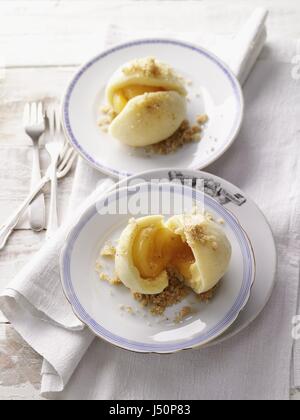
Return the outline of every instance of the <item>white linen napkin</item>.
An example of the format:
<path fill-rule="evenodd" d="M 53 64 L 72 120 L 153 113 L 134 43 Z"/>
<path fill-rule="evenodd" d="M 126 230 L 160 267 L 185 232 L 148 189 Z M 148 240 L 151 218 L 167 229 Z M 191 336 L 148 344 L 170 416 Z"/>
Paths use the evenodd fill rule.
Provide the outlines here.
<path fill-rule="evenodd" d="M 1 309 L 26 341 L 45 358 L 42 380 L 42 394 L 49 396 L 64 389 L 79 363 L 79 367 L 60 398 L 68 399 L 79 398 L 157 398 L 209 398 L 242 398 L 256 396 L 260 398 L 288 398 L 289 389 L 291 350 L 290 317 L 296 313 L 296 295 L 298 290 L 299 258 L 294 251 L 300 245 L 296 233 L 299 229 L 299 220 L 296 205 L 299 199 L 295 181 L 299 172 L 297 161 L 298 146 L 294 134 L 294 117 L 298 103 L 289 75 L 289 69 L 281 64 L 287 59 L 284 54 L 280 55 L 280 61 L 274 62 L 274 55 L 269 51 L 256 70 L 246 87 L 246 120 L 241 135 L 233 147 L 211 170 L 251 193 L 268 215 L 277 237 L 281 257 L 288 255 L 288 265 L 282 260 L 278 276 L 278 285 L 271 302 L 261 318 L 244 333 L 230 341 L 212 349 L 182 353 L 172 356 L 135 355 L 115 348 L 97 339 L 74 317 L 61 292 L 58 268 L 58 254 L 68 229 L 64 226 L 57 234 L 37 255 L 34 263 L 24 269 L 0 298 Z M 104 178 L 80 160 L 77 168 L 72 197 L 72 208 L 76 208 Z M 248 39 L 260 41 L 257 51 L 251 41 L 250 56 L 242 49 L 241 62 L 250 64 L 239 66 L 241 80 L 246 80 L 248 72 L 244 69 L 250 68 L 261 47 L 262 38 L 253 36 L 254 30 Z M 212 48 L 215 52 L 226 50 L 216 37 L 200 37 L 196 34 L 184 34 L 176 36 Z M 129 38 L 139 38 L 140 34 L 128 34 L 114 27 L 108 33 L 107 44 L 111 45 Z M 281 195 L 280 176 L 284 175 L 283 184 L 286 189 L 286 205 L 276 203 Z M 288 123 L 288 128 L 273 116 L 281 114 Z M 227 51 L 234 51 L 232 41 L 226 41 Z M 288 97 L 291 105 L 287 110 L 283 106 Z M 283 140 L 288 138 L 288 147 Z M 273 77 L 268 80 L 271 70 Z"/>
<path fill-rule="evenodd" d="M 106 179 L 94 185 L 94 192 L 86 199 L 76 204 L 77 211 L 70 213 L 68 223 L 62 226 L 52 239 L 48 241 L 35 257 L 16 277 L 0 297 L 0 307 L 7 318 L 30 346 L 36 350 L 45 360 L 42 373 L 46 391 L 52 390 L 56 392 L 61 391 L 67 383 L 76 367 L 94 339 L 94 335 L 88 330 L 74 314 L 64 295 L 60 281 L 59 256 L 69 230 L 85 209 L 105 191 L 114 185 L 113 181 Z"/>
<path fill-rule="evenodd" d="M 231 69 L 237 77 L 242 85 L 245 83 L 253 66 L 257 60 L 266 41 L 267 37 L 267 33 L 265 24 L 268 14 L 267 10 L 262 8 L 257 8 L 248 21 L 235 38 L 233 42 L 233 47 L 230 51 L 230 55 L 228 55 L 228 49 L 224 50 L 227 56 L 223 56 L 224 61 L 228 63 Z"/>
<path fill-rule="evenodd" d="M 209 34 L 202 35 L 194 32 L 187 32 L 174 34 L 165 30 L 160 32 L 156 30 L 155 37 L 166 37 L 183 39 L 210 49 L 227 63 L 242 85 L 245 83 L 265 44 L 267 37 L 267 32 L 265 24 L 268 15 L 268 11 L 263 8 L 257 8 L 250 17 L 248 21 L 243 26 L 239 33 L 233 39 Z M 125 42 L 129 40 L 153 37 L 152 31 L 136 31 L 132 33 L 113 25 L 108 30 L 105 44 L 108 46 L 113 46 L 121 42 Z"/>

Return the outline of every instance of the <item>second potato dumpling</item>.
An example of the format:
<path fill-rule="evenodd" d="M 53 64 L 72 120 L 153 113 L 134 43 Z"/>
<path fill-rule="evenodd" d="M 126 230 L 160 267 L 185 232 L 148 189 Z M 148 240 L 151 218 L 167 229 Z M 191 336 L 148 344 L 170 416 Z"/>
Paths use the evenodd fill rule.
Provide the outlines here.
<path fill-rule="evenodd" d="M 106 94 L 109 105 L 113 108 L 116 117 L 111 124 L 109 130 L 111 135 L 127 145 L 135 147 L 143 147 L 159 143 L 174 134 L 186 117 L 186 97 L 187 93 L 182 81 L 176 74 L 172 68 L 165 64 L 158 62 L 156 59 L 148 57 L 131 62 L 117 71 L 112 77 L 108 84 Z"/>

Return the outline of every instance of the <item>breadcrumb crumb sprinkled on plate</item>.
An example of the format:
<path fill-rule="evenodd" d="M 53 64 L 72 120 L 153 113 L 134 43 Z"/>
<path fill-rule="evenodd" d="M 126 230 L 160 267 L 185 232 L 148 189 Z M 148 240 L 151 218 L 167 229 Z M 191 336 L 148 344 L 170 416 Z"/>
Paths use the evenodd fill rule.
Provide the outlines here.
<path fill-rule="evenodd" d="M 176 315 L 174 322 L 176 323 L 180 323 L 181 322 L 186 318 L 193 313 L 193 309 L 189 306 L 186 306 L 180 310 Z"/>
<path fill-rule="evenodd" d="M 207 114 L 201 114 L 203 115 L 199 115 L 196 119 L 198 124 L 202 125 L 206 124 L 209 120 L 209 118 Z"/>
<path fill-rule="evenodd" d="M 104 257 L 115 257 L 116 253 L 116 247 L 114 246 L 110 243 L 106 243 L 102 249 L 101 252 L 101 256 Z"/>

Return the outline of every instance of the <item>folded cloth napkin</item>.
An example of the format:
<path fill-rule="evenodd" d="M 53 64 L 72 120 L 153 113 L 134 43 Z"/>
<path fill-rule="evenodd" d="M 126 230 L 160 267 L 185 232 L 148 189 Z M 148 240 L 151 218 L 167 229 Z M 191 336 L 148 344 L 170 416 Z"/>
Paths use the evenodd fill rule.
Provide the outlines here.
<path fill-rule="evenodd" d="M 46 244 L 30 263 L 21 271 L 4 292 L 0 298 L 0 306 L 2 311 L 21 335 L 37 352 L 43 356 L 46 362 L 43 367 L 43 378 L 46 384 L 44 389 L 58 392 L 64 388 L 74 370 L 95 337 L 87 330 L 74 314 L 64 295 L 60 281 L 59 257 L 60 252 L 70 228 L 88 205 L 115 184 L 107 178 L 98 184 L 94 184 L 95 190 L 83 203 L 76 207 L 78 209 L 64 226 Z"/>
<path fill-rule="evenodd" d="M 268 14 L 266 10 L 262 8 L 258 8 L 254 12 L 246 24 L 234 39 L 232 51 L 230 49 L 230 55 L 228 55 L 228 49 L 225 49 L 225 56 L 223 52 L 223 60 L 228 63 L 231 69 L 236 75 L 242 85 L 245 83 L 253 66 L 257 60 L 266 41 L 267 37 L 267 33 L 265 24 Z"/>
<path fill-rule="evenodd" d="M 297 158 L 299 148 L 295 133 L 298 99 L 294 82 L 290 76 L 289 58 L 295 51 L 296 43 L 283 44 L 283 51 L 278 43 L 265 51 L 245 89 L 246 99 L 246 119 L 240 137 L 228 153 L 209 170 L 237 184 L 253 196 L 267 214 L 276 235 L 280 257 L 277 287 L 270 303 L 264 313 L 246 332 L 223 344 L 211 349 L 191 351 L 168 356 L 130 354 L 97 339 L 75 318 L 61 291 L 58 267 L 58 256 L 68 228 L 66 224 L 37 255 L 34 262 L 24 269 L 0 298 L 1 309 L 26 341 L 45 358 L 42 375 L 42 395 L 50 396 L 65 389 L 58 398 L 67 399 L 169 398 L 213 399 L 268 398 L 282 399 L 289 397 L 291 353 L 292 349 L 291 318 L 296 312 L 299 272 L 299 257 L 295 250 L 299 249 L 299 195 L 296 184 L 300 170 Z M 105 178 L 80 160 L 77 168 L 71 202 L 72 209 L 77 208 L 98 185 L 98 189 L 93 197 L 98 196 L 109 184 L 102 185 Z M 200 37 L 195 34 L 184 34 L 178 36 L 211 48 L 216 52 L 232 51 L 236 54 L 235 41 L 220 42 L 217 37 Z M 110 45 L 132 38 L 139 38 L 140 34 L 127 34 L 115 27 L 109 30 L 106 44 Z M 245 54 L 245 42 L 243 46 L 240 63 L 249 63 L 234 67 L 243 81 L 247 78 L 246 68 L 254 62 L 253 55 Z M 256 31 L 250 31 L 250 50 L 257 56 L 261 46 L 261 36 L 255 37 Z M 260 46 L 258 50 L 252 47 L 256 40 Z M 278 203 L 280 197 L 284 197 L 283 202 Z"/>

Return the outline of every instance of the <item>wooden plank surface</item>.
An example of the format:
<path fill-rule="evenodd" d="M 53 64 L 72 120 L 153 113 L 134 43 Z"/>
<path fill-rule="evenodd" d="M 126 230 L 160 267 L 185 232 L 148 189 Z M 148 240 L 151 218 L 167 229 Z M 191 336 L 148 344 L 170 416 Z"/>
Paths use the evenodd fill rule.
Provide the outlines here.
<path fill-rule="evenodd" d="M 10 325 L 1 324 L 0 327 L 0 400 L 40 399 L 38 392 L 40 385 L 40 374 L 42 363 L 42 358 L 37 355 L 22 339 L 13 329 Z"/>
<path fill-rule="evenodd" d="M 42 99 L 47 102 L 54 100 L 58 100 L 62 95 L 66 87 L 68 81 L 74 72 L 75 67 L 62 67 L 56 66 L 52 68 L 24 68 L 6 69 L 4 77 L 0 81 L 0 148 L 4 146 L 10 147 L 11 145 L 23 147 L 31 145 L 30 139 L 25 135 L 22 124 L 23 111 L 25 102 Z M 0 11 L 1 9 L 1 1 L 0 3 Z"/>
<path fill-rule="evenodd" d="M 46 103 L 58 101 L 62 93 L 65 89 L 67 83 L 74 71 L 73 67 L 57 67 L 53 68 L 34 68 L 10 69 L 6 70 L 5 78 L 0 81 L 0 87 L 1 91 L 0 100 L 0 179 L 7 180 L 1 184 L 0 195 L 0 225 L 4 222 L 13 209 L 17 207 L 27 195 L 29 190 L 31 171 L 32 154 L 31 141 L 25 134 L 22 124 L 22 120 L 24 105 L 27 101 L 38 100 L 42 99 Z M 72 178 L 69 176 L 60 183 L 59 194 L 61 210 L 66 208 L 66 201 L 72 185 Z M 44 173 L 49 164 L 49 157 L 45 150 L 41 151 L 41 162 Z M 41 148 L 45 142 L 41 138 Z M 4 274 L 0 272 L 0 277 Z"/>
<path fill-rule="evenodd" d="M 49 68 L 23 68 L 7 69 L 4 77 L 0 82 L 1 93 L 0 98 L 0 179 L 6 182 L 1 182 L 0 197 L 0 225 L 2 225 L 13 210 L 17 208 L 28 194 L 29 190 L 31 173 L 32 151 L 30 139 L 24 133 L 22 119 L 24 104 L 28 101 L 42 99 L 47 102 L 58 101 L 67 83 L 74 71 L 74 67 L 59 67 Z M 0 254 L 0 290 L 2 290 L 42 245 L 44 237 L 42 233 L 28 232 L 14 233 L 5 249 Z M 59 183 L 58 197 L 59 215 L 61 221 L 64 217 L 68 206 L 68 201 L 73 179 L 73 170 L 69 175 Z M 49 157 L 43 146 L 45 142 L 41 138 L 41 166 L 44 173 L 49 164 Z M 19 227 L 23 230 L 28 228 L 26 217 Z M 49 192 L 46 188 L 46 206 L 49 207 Z M 0 322 L 6 321 L 0 310 Z"/>
<path fill-rule="evenodd" d="M 271 11 L 268 25 L 270 36 L 286 36 L 299 37 L 300 29 L 298 17 L 299 0 L 251 0 L 232 0 L 226 1 L 226 7 L 224 0 L 168 1 L 149 0 L 145 1 L 127 0 L 65 0 L 59 1 L 53 0 L 33 1 L 1 0 L 0 51 L 8 66 L 54 65 L 59 64 L 63 65 L 78 64 L 99 51 L 99 41 L 102 37 L 107 23 L 113 23 L 130 28 L 149 29 L 153 31 L 172 28 L 178 31 L 185 31 L 198 30 L 203 33 L 207 32 L 221 34 L 235 33 L 254 8 L 258 6 L 267 6 Z"/>
<path fill-rule="evenodd" d="M 226 0 L 226 7 L 224 0 L 54 0 L 0 0 L 0 182 L 0 224 L 11 211 L 24 197 L 28 190 L 30 175 L 30 144 L 24 135 L 21 123 L 23 109 L 25 101 L 41 98 L 51 99 L 60 97 L 69 78 L 75 67 L 91 56 L 99 52 L 101 41 L 108 22 L 129 28 L 152 30 L 154 35 L 156 30 L 191 31 L 199 30 L 203 33 L 235 34 L 255 6 L 265 6 L 271 10 L 268 25 L 270 37 L 300 37 L 300 0 Z M 33 352 L 5 321 L 4 317 L 0 315 L 0 400 L 9 399 L 39 399 L 38 393 L 40 378 L 41 358 Z M 27 230 L 20 230 L 13 235 L 6 249 L 0 255 L 0 290 L 10 281 L 43 244 L 44 234 L 35 234 Z M 71 188 L 72 175 L 60 185 L 60 208 L 66 208 L 66 201 Z M 42 152 L 43 169 L 47 167 L 47 155 Z M 294 394 L 293 399 L 300 399 L 300 394 Z"/>

